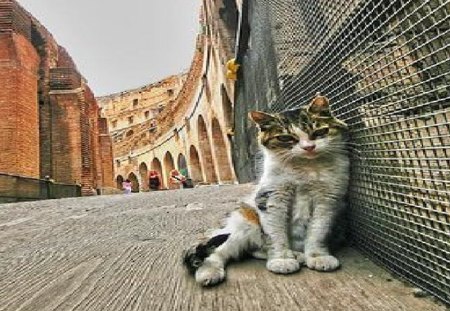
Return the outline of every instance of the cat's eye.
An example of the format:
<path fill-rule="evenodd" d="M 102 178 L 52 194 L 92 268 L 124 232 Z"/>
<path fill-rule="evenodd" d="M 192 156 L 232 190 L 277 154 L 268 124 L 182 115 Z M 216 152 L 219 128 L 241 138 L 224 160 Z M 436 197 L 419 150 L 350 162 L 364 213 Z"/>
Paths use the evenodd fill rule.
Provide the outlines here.
<path fill-rule="evenodd" d="M 294 142 L 298 140 L 294 137 L 290 135 L 278 135 L 280 136 L 275 136 L 277 137 L 275 138 L 281 142 Z"/>
<path fill-rule="evenodd" d="M 319 138 L 323 137 L 329 133 L 329 128 L 320 128 L 322 129 L 315 130 L 313 133 L 313 137 L 315 138 Z"/>

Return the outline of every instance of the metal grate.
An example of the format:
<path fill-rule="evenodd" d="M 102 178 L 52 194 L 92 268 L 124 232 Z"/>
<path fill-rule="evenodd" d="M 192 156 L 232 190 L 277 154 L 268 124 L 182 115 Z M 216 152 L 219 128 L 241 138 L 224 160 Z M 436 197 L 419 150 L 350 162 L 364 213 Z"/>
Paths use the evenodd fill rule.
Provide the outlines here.
<path fill-rule="evenodd" d="M 242 182 L 256 176 L 254 160 L 257 155 L 255 142 L 246 119 L 247 111 L 253 109 L 278 111 L 308 103 L 317 91 L 330 97 L 334 113 L 349 124 L 351 129 L 352 173 L 350 195 L 352 234 L 359 247 L 391 270 L 450 304 L 450 47 L 450 0 L 333 0 L 249 0 L 244 2 L 237 59 L 243 65 L 237 85 L 235 112 L 235 160 L 237 173 Z"/>

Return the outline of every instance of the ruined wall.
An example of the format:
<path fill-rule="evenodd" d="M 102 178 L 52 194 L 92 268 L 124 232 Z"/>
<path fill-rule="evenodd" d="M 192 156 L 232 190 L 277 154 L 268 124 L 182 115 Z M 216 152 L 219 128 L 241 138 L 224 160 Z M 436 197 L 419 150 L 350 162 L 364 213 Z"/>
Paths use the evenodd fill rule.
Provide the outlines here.
<path fill-rule="evenodd" d="M 81 112 L 78 103 L 78 93 L 55 93 L 51 94 L 52 115 L 51 124 L 52 131 L 51 132 L 52 142 L 51 155 L 50 155 L 52 162 L 51 177 L 56 180 L 67 183 L 81 183 L 81 166 L 72 165 L 75 163 L 81 163 L 81 135 L 73 135 L 81 132 L 80 124 Z"/>
<path fill-rule="evenodd" d="M 150 143 L 148 139 L 158 126 L 156 118 L 162 110 L 176 99 L 186 79 L 186 74 L 182 74 L 170 76 L 158 82 L 154 83 L 135 89 L 96 98 L 102 110 L 101 115 L 107 119 L 114 145 L 114 152 L 116 156 L 121 156 L 126 155 L 143 146 Z"/>
<path fill-rule="evenodd" d="M 204 1 L 199 21 L 201 31 L 198 36 L 194 57 L 184 85 L 176 99 L 169 103 L 165 108 L 156 118 L 157 127 L 151 131 L 149 137 L 127 154 L 117 155 L 114 162 L 116 178 L 119 186 L 122 179 L 128 178 L 139 185 L 140 190 L 147 190 L 147 174 L 149 170 L 158 170 L 163 178 L 163 188 L 172 188 L 168 183 L 168 175 L 172 169 L 184 170 L 197 184 L 231 183 L 236 181 L 231 158 L 231 142 L 233 130 L 232 116 L 233 112 L 233 81 L 226 80 L 226 62 L 233 55 L 234 33 L 234 27 L 227 28 L 225 18 L 231 17 L 222 10 L 232 7 L 231 20 L 238 15 L 238 6 L 229 1 Z"/>
<path fill-rule="evenodd" d="M 30 41 L 30 27 L 31 23 L 22 12 L 17 12 L 17 7 L 12 3 L 0 3 L 0 9 L 2 18 L 0 24 L 0 83 L 1 87 L 0 96 L 0 140 L 1 144 L 0 167 L 0 172 L 11 173 L 33 177 L 39 177 L 39 144 L 38 119 L 37 84 L 38 77 L 37 72 L 39 61 L 38 55 Z"/>
<path fill-rule="evenodd" d="M 108 129 L 107 118 L 98 118 L 99 138 L 99 158 L 101 162 L 99 166 L 102 170 L 98 172 L 99 180 L 101 180 L 102 188 L 115 188 L 114 177 L 113 157 L 112 146 L 112 141 Z"/>
<path fill-rule="evenodd" d="M 64 48 L 60 47 L 49 32 L 14 0 L 0 0 L 0 86 L 0 167 L 0 172 L 38 178 L 49 176 L 57 182 L 82 185 L 83 194 L 92 194 L 92 189 L 106 185 L 111 186 L 113 180 L 107 182 L 102 175 L 112 164 L 111 143 L 104 136 L 100 138 L 99 127 L 99 109 L 95 98 L 71 57 Z"/>

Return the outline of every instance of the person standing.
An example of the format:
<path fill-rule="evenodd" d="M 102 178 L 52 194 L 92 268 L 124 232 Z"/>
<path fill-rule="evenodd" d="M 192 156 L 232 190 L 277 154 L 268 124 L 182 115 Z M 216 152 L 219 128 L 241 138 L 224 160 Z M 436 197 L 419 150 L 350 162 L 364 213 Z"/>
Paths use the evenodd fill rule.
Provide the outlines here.
<path fill-rule="evenodd" d="M 149 187 L 150 189 L 155 191 L 160 189 L 161 185 L 161 180 L 159 174 L 156 170 L 151 170 L 149 174 Z"/>
<path fill-rule="evenodd" d="M 132 182 L 128 179 L 127 179 L 122 183 L 123 189 L 125 194 L 131 194 L 132 188 Z"/>

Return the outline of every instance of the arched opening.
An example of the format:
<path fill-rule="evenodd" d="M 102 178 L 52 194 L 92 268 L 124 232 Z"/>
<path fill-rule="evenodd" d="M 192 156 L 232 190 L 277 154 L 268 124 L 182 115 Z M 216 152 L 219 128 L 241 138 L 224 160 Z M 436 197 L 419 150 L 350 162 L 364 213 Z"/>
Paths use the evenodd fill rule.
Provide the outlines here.
<path fill-rule="evenodd" d="M 126 132 L 126 137 L 129 137 L 133 135 L 134 133 L 134 131 L 132 130 L 130 130 Z"/>
<path fill-rule="evenodd" d="M 187 165 L 187 163 L 186 159 L 184 155 L 180 153 L 178 156 L 177 163 L 179 172 L 186 177 L 189 177 L 189 173 Z"/>
<path fill-rule="evenodd" d="M 140 188 L 139 182 L 137 176 L 133 173 L 132 172 L 128 175 L 128 179 L 131 181 L 132 185 L 132 192 L 136 192 L 135 193 L 139 192 L 139 188 Z"/>
<path fill-rule="evenodd" d="M 124 179 L 121 175 L 118 175 L 116 178 L 116 185 L 117 189 L 123 190 L 121 189 L 123 189 L 123 185 Z"/>
<path fill-rule="evenodd" d="M 161 188 L 164 188 L 165 186 L 163 172 L 161 163 L 158 158 L 154 158 L 151 163 L 151 170 L 153 170 L 157 171 L 160 177 L 161 184 Z"/>
<path fill-rule="evenodd" d="M 201 114 L 198 119 L 198 138 L 201 156 L 202 164 L 206 178 L 206 182 L 211 183 L 217 183 L 217 177 L 215 171 L 212 155 L 210 142 L 209 142 L 206 124 Z"/>
<path fill-rule="evenodd" d="M 147 191 L 149 190 L 148 181 L 148 169 L 147 165 L 143 162 L 142 162 L 139 167 L 139 173 L 141 180 L 141 190 L 143 191 Z"/>
<path fill-rule="evenodd" d="M 191 145 L 189 153 L 190 167 L 190 176 L 194 182 L 194 183 L 203 182 L 202 168 L 201 167 L 199 156 L 197 150 L 195 146 Z"/>
<path fill-rule="evenodd" d="M 166 184 L 169 189 L 170 187 L 170 183 L 169 181 L 170 177 L 170 173 L 174 168 L 175 170 L 175 166 L 173 158 L 170 152 L 167 152 L 165 155 L 163 162 L 164 166 L 164 170 L 165 176 L 164 175 L 165 184 Z"/>
<path fill-rule="evenodd" d="M 228 153 L 221 128 L 218 121 L 215 117 L 212 121 L 212 137 L 214 149 L 214 154 L 216 159 L 216 163 L 218 166 L 219 177 L 221 181 L 230 181 L 233 179 L 232 174 L 230 163 L 228 159 Z"/>
<path fill-rule="evenodd" d="M 234 125 L 233 118 L 233 108 L 232 103 L 224 86 L 223 84 L 221 87 L 222 108 L 224 115 L 225 122 L 225 126 L 232 130 L 233 127 L 233 123 Z"/>

